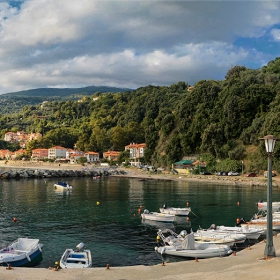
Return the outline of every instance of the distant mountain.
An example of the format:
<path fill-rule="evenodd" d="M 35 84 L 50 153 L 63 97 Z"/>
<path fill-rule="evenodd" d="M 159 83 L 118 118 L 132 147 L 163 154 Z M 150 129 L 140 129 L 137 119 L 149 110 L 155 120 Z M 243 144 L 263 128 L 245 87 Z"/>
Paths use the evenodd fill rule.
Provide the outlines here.
<path fill-rule="evenodd" d="M 84 95 L 92 95 L 97 92 L 103 93 L 110 92 L 121 92 L 132 91 L 132 89 L 125 88 L 121 88 L 102 86 L 87 86 L 89 87 L 77 88 L 42 88 L 26 90 L 17 92 L 13 92 L 0 95 L 0 114 L 7 114 L 15 113 L 22 109 L 23 106 L 28 105 L 36 105 L 41 103 L 44 101 L 52 101 L 75 100 L 81 99 Z"/>
<path fill-rule="evenodd" d="M 93 94 L 97 92 L 123 92 L 131 90 L 132 89 L 125 88 L 121 88 L 102 86 L 87 86 L 89 87 L 77 88 L 42 88 L 26 90 L 17 92 L 13 92 L 0 95 L 0 99 L 12 98 L 19 97 L 62 97 L 79 94 L 80 95 L 89 95 Z"/>

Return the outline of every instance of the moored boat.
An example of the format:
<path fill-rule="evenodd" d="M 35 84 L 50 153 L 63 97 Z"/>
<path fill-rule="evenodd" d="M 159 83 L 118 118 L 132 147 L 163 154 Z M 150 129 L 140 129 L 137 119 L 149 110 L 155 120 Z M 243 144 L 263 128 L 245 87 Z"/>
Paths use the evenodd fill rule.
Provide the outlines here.
<path fill-rule="evenodd" d="M 29 267 L 34 266 L 41 262 L 43 258 L 42 257 L 42 249 L 43 245 L 39 243 L 39 239 L 19 238 L 9 245 L 4 248 L 0 250 L 0 266 L 7 266 L 9 265 L 13 267 Z"/>
<path fill-rule="evenodd" d="M 89 250 L 84 250 L 84 243 L 80 242 L 76 247 L 76 250 L 70 249 L 66 249 L 62 256 L 60 260 L 60 267 L 63 268 L 88 268 L 92 266 L 92 262 L 91 251 Z"/>
<path fill-rule="evenodd" d="M 164 222 L 173 222 L 175 217 L 175 215 L 161 213 L 153 212 L 149 212 L 146 208 L 141 215 L 142 219 L 144 220 L 148 220 Z"/>
<path fill-rule="evenodd" d="M 169 214 L 179 216 L 185 216 L 189 215 L 189 214 L 191 210 L 191 208 L 189 207 L 182 208 L 168 207 L 165 205 L 162 206 L 164 207 L 159 208 L 160 212 L 165 214 Z"/>
<path fill-rule="evenodd" d="M 54 184 L 54 186 L 56 189 L 68 191 L 72 190 L 72 186 L 65 182 L 58 182 Z"/>
<path fill-rule="evenodd" d="M 165 254 L 170 255 L 183 257 L 194 258 L 204 258 L 221 257 L 229 255 L 233 252 L 232 251 L 229 246 L 225 245 L 221 245 L 201 243 L 197 243 L 194 237 L 194 233 L 187 234 L 183 235 L 178 235 L 171 230 L 167 230 L 163 231 L 159 230 L 158 234 L 161 238 L 163 242 L 168 243 L 162 246 L 155 247 L 155 250 L 159 253 L 163 255 Z M 172 235 L 165 236 L 166 233 Z"/>

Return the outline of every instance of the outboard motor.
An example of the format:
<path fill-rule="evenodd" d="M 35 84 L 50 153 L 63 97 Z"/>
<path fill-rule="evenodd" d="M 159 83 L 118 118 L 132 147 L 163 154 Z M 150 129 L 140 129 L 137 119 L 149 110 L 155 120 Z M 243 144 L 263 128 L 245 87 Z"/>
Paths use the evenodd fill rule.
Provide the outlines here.
<path fill-rule="evenodd" d="M 186 230 L 182 230 L 179 235 L 184 238 L 188 235 L 188 234 Z"/>
<path fill-rule="evenodd" d="M 85 246 L 83 242 L 79 243 L 76 247 L 76 251 L 78 252 L 83 250 L 84 246 Z"/>
<path fill-rule="evenodd" d="M 246 224 L 246 220 L 243 218 L 238 219 L 240 218 L 236 219 L 236 226 L 238 226 L 242 224 Z"/>
<path fill-rule="evenodd" d="M 216 230 L 217 228 L 215 224 L 212 224 L 210 227 L 210 229 Z"/>
<path fill-rule="evenodd" d="M 163 207 L 165 210 L 167 208 L 167 204 L 164 204 Z"/>
<path fill-rule="evenodd" d="M 144 212 L 144 214 L 149 214 L 149 210 L 145 209 Z"/>

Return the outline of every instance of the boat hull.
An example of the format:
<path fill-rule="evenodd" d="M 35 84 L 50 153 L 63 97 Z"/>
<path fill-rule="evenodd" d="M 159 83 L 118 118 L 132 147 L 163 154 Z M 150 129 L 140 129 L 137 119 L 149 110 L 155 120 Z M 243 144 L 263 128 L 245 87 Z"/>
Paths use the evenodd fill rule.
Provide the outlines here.
<path fill-rule="evenodd" d="M 161 208 L 159 209 L 161 213 L 174 215 L 179 216 L 185 216 L 189 215 L 189 214 L 191 210 L 190 208 L 177 208 L 170 207 L 166 208 Z"/>
<path fill-rule="evenodd" d="M 214 245 L 210 246 L 207 244 L 198 244 L 195 249 L 186 250 L 184 249 L 179 250 L 174 247 L 175 246 L 170 246 L 156 247 L 155 250 L 159 253 L 163 255 L 165 254 L 168 255 L 183 257 L 192 258 L 205 258 L 222 257 L 230 255 L 232 251 L 229 246 L 225 246 L 219 245 L 221 246 L 216 246 Z"/>
<path fill-rule="evenodd" d="M 162 222 L 173 222 L 175 218 L 175 217 L 176 216 L 167 214 L 159 213 L 155 213 L 151 212 L 147 214 L 143 213 L 141 215 L 142 219 L 145 220 L 157 221 Z"/>
<path fill-rule="evenodd" d="M 10 265 L 13 267 L 31 267 L 35 266 L 41 262 L 43 258 L 42 253 L 42 249 L 43 245 L 42 244 L 38 244 L 33 248 L 29 250 L 18 250 L 16 246 L 16 242 L 15 242 L 10 245 L 4 249 L 0 250 L 0 266 L 6 266 Z M 32 241 L 32 239 L 29 240 Z"/>

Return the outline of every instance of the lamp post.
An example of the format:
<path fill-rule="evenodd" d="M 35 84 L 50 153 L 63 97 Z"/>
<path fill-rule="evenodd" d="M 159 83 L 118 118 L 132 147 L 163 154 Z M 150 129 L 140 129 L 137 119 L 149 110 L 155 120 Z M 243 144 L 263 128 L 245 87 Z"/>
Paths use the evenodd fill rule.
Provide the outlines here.
<path fill-rule="evenodd" d="M 272 156 L 274 149 L 276 141 L 280 139 L 278 139 L 272 135 L 267 135 L 259 140 L 264 140 L 265 142 L 266 151 L 268 155 L 268 159 L 267 186 L 267 228 L 266 241 L 266 245 L 264 253 L 265 258 L 272 257 L 276 257 L 275 250 L 273 243 L 273 237 L 272 216 Z"/>
<path fill-rule="evenodd" d="M 242 177 L 243 175 L 243 161 L 241 161 L 242 165 Z"/>

